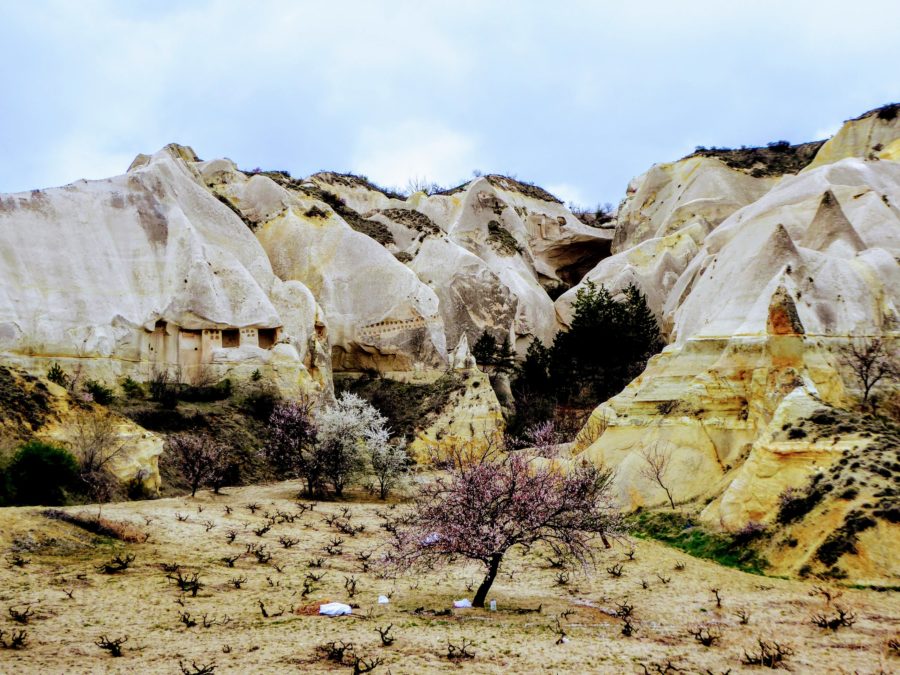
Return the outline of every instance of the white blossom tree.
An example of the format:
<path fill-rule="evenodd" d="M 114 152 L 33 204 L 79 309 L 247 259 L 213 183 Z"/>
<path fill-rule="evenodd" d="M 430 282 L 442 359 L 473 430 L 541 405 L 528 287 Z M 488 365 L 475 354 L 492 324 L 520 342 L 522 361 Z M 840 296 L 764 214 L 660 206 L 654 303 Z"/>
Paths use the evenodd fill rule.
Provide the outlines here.
<path fill-rule="evenodd" d="M 386 420 L 373 406 L 355 394 L 344 392 L 333 405 L 327 407 L 316 415 L 317 438 L 317 453 L 323 476 L 331 485 L 336 496 L 341 497 L 346 486 L 366 470 L 367 460 L 371 459 L 370 447 L 376 447 L 383 443 Z"/>
<path fill-rule="evenodd" d="M 386 499 L 391 489 L 399 483 L 406 466 L 408 455 L 402 446 L 391 442 L 389 430 L 382 426 L 370 429 L 366 433 L 365 442 L 372 471 L 379 485 L 379 495 L 382 500 Z"/>

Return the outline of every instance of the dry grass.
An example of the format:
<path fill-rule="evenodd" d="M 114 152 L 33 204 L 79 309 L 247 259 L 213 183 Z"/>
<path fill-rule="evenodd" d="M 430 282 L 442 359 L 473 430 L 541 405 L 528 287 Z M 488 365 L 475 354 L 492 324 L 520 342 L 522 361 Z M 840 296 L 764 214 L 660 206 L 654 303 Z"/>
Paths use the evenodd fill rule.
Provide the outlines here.
<path fill-rule="evenodd" d="M 103 516 L 149 532 L 148 542 L 132 544 L 102 538 L 61 521 L 42 518 L 40 508 L 0 508 L 0 544 L 7 559 L 17 554 L 29 562 L 0 566 L 0 630 L 26 629 L 29 641 L 24 649 L 0 649 L 0 672 L 45 672 L 176 673 L 184 666 L 215 664 L 215 672 L 353 672 L 349 660 L 330 662 L 318 648 L 331 642 L 348 641 L 357 656 L 385 661 L 372 672 L 415 673 L 457 670 L 485 673 L 565 672 L 639 673 L 670 662 L 688 672 L 754 672 L 741 663 L 744 650 L 757 650 L 757 638 L 789 645 L 793 651 L 785 663 L 795 672 L 892 672 L 900 662 L 889 646 L 900 623 L 900 599 L 897 594 L 830 587 L 830 601 L 810 583 L 754 576 L 692 558 L 654 542 L 634 541 L 617 545 L 591 574 L 571 570 L 566 585 L 556 584 L 558 573 L 536 552 L 506 560 L 491 595 L 498 603 L 498 611 L 457 610 L 444 614 L 454 599 L 473 596 L 465 587 L 480 577 L 477 569 L 458 566 L 394 580 L 381 578 L 359 558 L 387 541 L 377 513 L 388 507 L 359 494 L 347 502 L 321 502 L 290 522 L 278 522 L 257 537 L 265 512 L 297 515 L 296 482 L 231 489 L 228 495 L 199 494 L 196 499 L 178 498 L 104 506 Z M 321 601 L 348 601 L 346 584 L 356 577 L 355 616 L 331 619 L 314 614 Z M 854 612 L 854 625 L 835 631 L 818 628 L 809 621 L 814 614 L 834 614 L 836 605 Z M 324 520 L 350 507 L 350 523 L 366 530 L 354 536 L 343 534 Z M 136 555 L 128 570 L 105 575 L 97 568 L 120 552 Z M 473 659 L 448 660 L 448 642 L 458 645 L 472 640 Z M 21 610 L 27 603 L 34 611 L 25 627 L 7 618 L 7 606 Z M 111 641 L 126 636 L 120 659 L 95 644 L 102 636 Z M 197 572 L 201 585 L 195 596 L 177 587 L 178 572 L 188 580 Z M 703 628 L 721 637 L 705 648 L 692 634 Z M 622 636 L 622 607 L 629 605 L 634 635 Z M 264 545 L 273 560 L 261 564 L 247 546 Z M 384 647 L 377 629 L 393 624 L 394 643 Z M 334 537 L 344 538 L 341 556 L 322 551 Z M 305 578 L 325 573 L 304 598 Z M 378 606 L 376 596 L 391 593 L 391 603 Z M 607 573 L 605 568 L 622 564 L 620 578 Z M 300 540 L 286 549 L 279 538 Z M 230 566 L 222 559 L 244 553 Z M 230 580 L 246 577 L 238 590 Z M 322 557 L 321 569 L 308 565 Z M 178 563 L 177 573 L 162 567 Z M 720 608 L 711 589 L 719 590 Z M 253 514 L 246 505 L 260 505 Z"/>

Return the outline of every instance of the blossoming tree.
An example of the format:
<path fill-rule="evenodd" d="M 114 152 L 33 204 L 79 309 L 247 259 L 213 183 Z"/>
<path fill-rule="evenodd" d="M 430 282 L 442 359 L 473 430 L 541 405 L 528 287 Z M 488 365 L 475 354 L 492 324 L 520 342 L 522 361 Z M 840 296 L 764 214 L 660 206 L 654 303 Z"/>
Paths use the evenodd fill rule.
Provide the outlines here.
<path fill-rule="evenodd" d="M 584 461 L 562 469 L 560 463 L 531 451 L 483 453 L 473 461 L 452 461 L 447 474 L 420 487 L 414 508 L 397 529 L 385 563 L 399 571 L 421 566 L 429 567 L 463 557 L 484 566 L 485 575 L 473 599 L 473 606 L 482 607 L 507 552 L 516 547 L 528 549 L 541 541 L 584 565 L 594 564 L 597 540 L 609 548 L 608 538 L 621 532 L 620 514 L 612 505 L 609 495 L 612 472 Z"/>

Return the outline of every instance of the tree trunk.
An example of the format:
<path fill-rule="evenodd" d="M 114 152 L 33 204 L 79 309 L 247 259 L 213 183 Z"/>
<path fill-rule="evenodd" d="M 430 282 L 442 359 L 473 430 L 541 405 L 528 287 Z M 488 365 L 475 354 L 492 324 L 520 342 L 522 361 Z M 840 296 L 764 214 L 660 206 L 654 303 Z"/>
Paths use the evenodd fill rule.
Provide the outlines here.
<path fill-rule="evenodd" d="M 495 553 L 490 560 L 489 567 L 484 579 L 479 587 L 473 600 L 473 607 L 477 607 L 484 608 L 486 597 L 497 575 L 502 558 L 503 553 Z"/>
<path fill-rule="evenodd" d="M 671 508 L 675 511 L 675 504 L 671 493 L 668 487 L 662 481 L 658 475 L 657 477 L 657 481 L 660 486 L 665 492 L 670 502 Z"/>
<path fill-rule="evenodd" d="M 667 487 L 663 486 L 663 488 L 665 491 L 668 497 L 672 509 L 675 510 L 675 504 L 671 493 Z"/>

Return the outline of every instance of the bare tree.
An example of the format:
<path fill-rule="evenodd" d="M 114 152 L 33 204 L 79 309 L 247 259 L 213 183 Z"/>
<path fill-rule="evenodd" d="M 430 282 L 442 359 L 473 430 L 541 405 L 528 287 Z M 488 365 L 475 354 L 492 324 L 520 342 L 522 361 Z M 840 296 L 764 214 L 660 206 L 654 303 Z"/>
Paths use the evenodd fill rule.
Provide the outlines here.
<path fill-rule="evenodd" d="M 506 439 L 502 433 L 483 432 L 468 440 L 461 440 L 453 439 L 445 443 L 440 442 L 429 444 L 427 448 L 429 460 L 435 467 L 462 470 L 469 466 L 499 459 L 505 451 Z"/>
<path fill-rule="evenodd" d="M 73 433 L 69 444 L 80 463 L 82 474 L 98 472 L 107 467 L 108 463 L 127 449 L 129 440 L 123 440 L 113 415 L 104 410 L 98 408 L 91 411 L 82 411 L 77 414 L 73 426 Z"/>
<path fill-rule="evenodd" d="M 215 478 L 221 464 L 225 459 L 225 453 L 223 447 L 206 435 L 187 433 L 172 435 L 167 442 L 168 449 L 173 455 L 175 463 L 189 483 L 191 488 L 191 496 L 195 495 L 200 486 Z"/>
<path fill-rule="evenodd" d="M 109 469 L 109 463 L 117 457 L 128 450 L 130 443 L 127 438 L 123 439 L 114 416 L 100 407 L 94 409 L 81 411 L 77 414 L 72 428 L 73 432 L 69 445 L 79 462 L 79 475 L 89 499 L 98 504 L 98 520 L 102 513 L 102 504 L 110 500 L 116 491 L 116 481 Z"/>
<path fill-rule="evenodd" d="M 587 448 L 603 435 L 608 428 L 610 420 L 609 414 L 605 409 L 601 409 L 592 413 L 584 424 L 574 437 L 577 448 Z"/>
<path fill-rule="evenodd" d="M 856 337 L 841 350 L 841 361 L 852 370 L 863 391 L 863 406 L 868 405 L 871 392 L 882 380 L 889 381 L 897 378 L 899 371 L 895 354 L 888 341 L 880 338 Z M 875 409 L 875 402 L 874 397 L 871 404 L 873 413 Z"/>
<path fill-rule="evenodd" d="M 670 465 L 671 455 L 671 448 L 666 444 L 662 444 L 657 442 L 640 450 L 640 454 L 646 463 L 640 469 L 639 474 L 643 477 L 658 484 L 666 493 L 672 509 L 674 510 L 675 506 L 672 494 L 669 488 L 666 484 L 665 479 Z"/>

